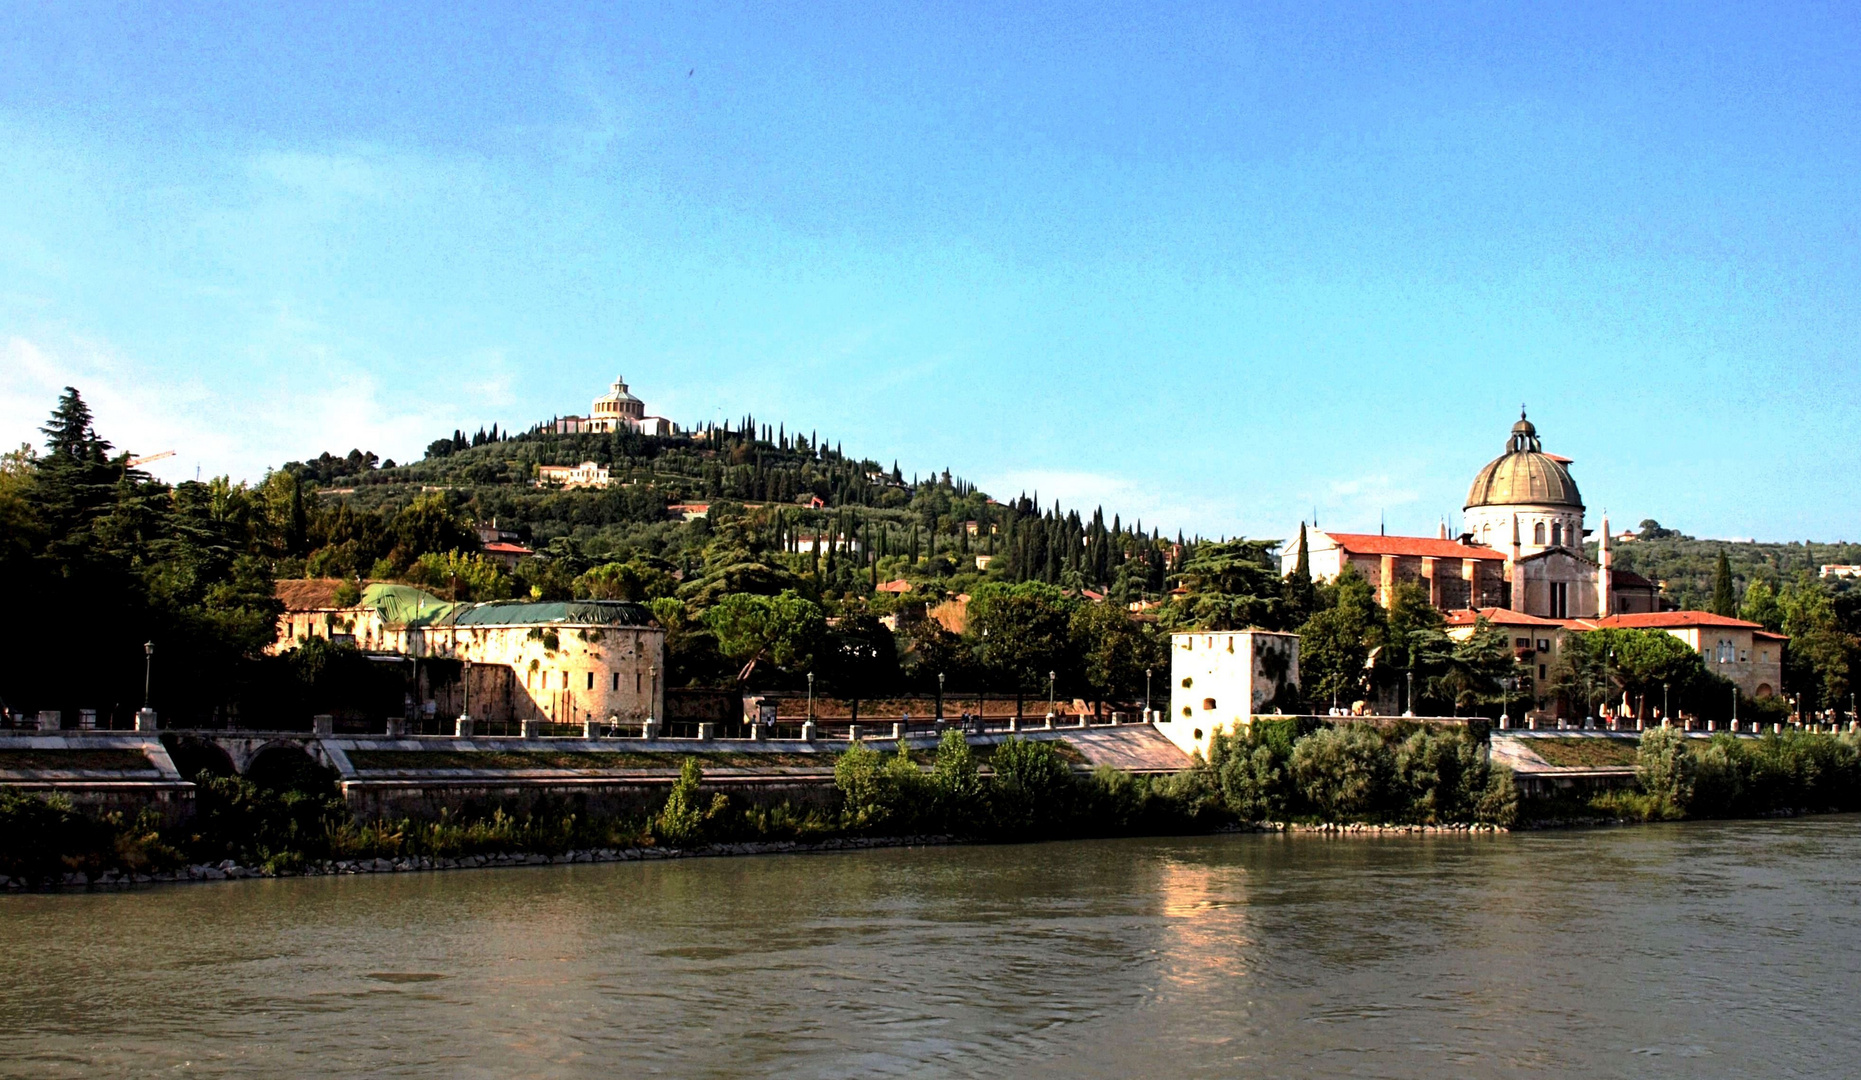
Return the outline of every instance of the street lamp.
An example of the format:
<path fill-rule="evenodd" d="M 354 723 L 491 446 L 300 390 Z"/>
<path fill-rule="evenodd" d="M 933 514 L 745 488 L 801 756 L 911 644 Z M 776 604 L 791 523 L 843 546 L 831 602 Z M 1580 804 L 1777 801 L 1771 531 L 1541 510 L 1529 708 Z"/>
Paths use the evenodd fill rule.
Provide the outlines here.
<path fill-rule="evenodd" d="M 145 658 L 145 685 L 144 708 L 150 708 L 152 677 L 152 657 L 154 650 L 153 641 L 149 641 L 144 644 Z"/>
<path fill-rule="evenodd" d="M 1056 672 L 1050 671 L 1049 676 L 1049 692 L 1050 701 L 1049 703 L 1048 718 L 1054 717 L 1056 700 L 1055 687 L 1057 676 Z"/>
<path fill-rule="evenodd" d="M 1663 719 L 1672 720 L 1669 702 L 1669 682 L 1663 681 Z"/>
<path fill-rule="evenodd" d="M 1407 708 L 1404 715 L 1409 716 L 1414 716 L 1413 687 L 1413 672 L 1411 671 L 1406 674 L 1406 680 L 1407 688 L 1406 692 L 1407 700 Z"/>
<path fill-rule="evenodd" d="M 1144 703 L 1144 718 L 1146 722 L 1149 720 L 1149 715 L 1151 708 L 1152 682 L 1153 669 L 1146 667 L 1146 689 Z"/>
<path fill-rule="evenodd" d="M 810 722 L 814 719 L 813 706 L 813 701 L 815 677 L 815 672 L 809 671 L 806 676 L 808 691 L 807 717 Z"/>
<path fill-rule="evenodd" d="M 936 705 L 936 713 L 935 717 L 938 723 L 941 723 L 943 719 L 942 709 L 946 675 L 943 671 L 937 673 L 938 691 L 938 695 Z"/>

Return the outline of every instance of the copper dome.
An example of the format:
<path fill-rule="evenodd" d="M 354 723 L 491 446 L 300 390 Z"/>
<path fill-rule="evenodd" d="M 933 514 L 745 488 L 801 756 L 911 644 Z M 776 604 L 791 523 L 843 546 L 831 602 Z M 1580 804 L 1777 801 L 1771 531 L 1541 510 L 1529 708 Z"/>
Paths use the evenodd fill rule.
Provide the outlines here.
<path fill-rule="evenodd" d="M 1534 427 L 1521 412 L 1521 420 L 1514 425 L 1506 453 L 1486 465 L 1476 476 L 1469 491 L 1465 507 L 1517 505 L 1569 506 L 1581 510 L 1583 506 L 1578 489 L 1563 460 L 1543 452 Z"/>

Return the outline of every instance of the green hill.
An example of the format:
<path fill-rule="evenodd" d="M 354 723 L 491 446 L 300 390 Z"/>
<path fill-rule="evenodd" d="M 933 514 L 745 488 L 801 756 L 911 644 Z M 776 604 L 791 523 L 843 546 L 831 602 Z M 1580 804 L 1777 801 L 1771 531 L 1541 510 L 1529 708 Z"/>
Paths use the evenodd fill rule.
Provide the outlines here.
<path fill-rule="evenodd" d="M 1776 586 L 1805 572 L 1815 575 L 1823 564 L 1861 564 L 1861 543 L 1763 542 L 1699 539 L 1645 521 L 1636 540 L 1612 544 L 1614 566 L 1637 573 L 1661 585 L 1662 595 L 1683 609 L 1709 609 L 1717 563 L 1722 552 L 1727 558 L 1737 596 L 1742 597 L 1750 583 L 1761 580 Z M 1597 546 L 1592 542 L 1588 548 L 1590 558 L 1596 558 Z"/>
<path fill-rule="evenodd" d="M 1040 581 L 1133 599 L 1163 591 L 1169 543 L 1139 523 L 1038 504 L 1038 492 L 999 502 L 947 471 L 930 477 L 906 476 L 897 466 L 851 456 L 815 434 L 794 433 L 746 417 L 736 424 L 705 428 L 693 436 L 657 437 L 638 434 L 560 435 L 536 429 L 516 436 L 494 430 L 436 440 L 421 461 L 398 465 L 359 450 L 286 464 L 279 472 L 301 486 L 309 507 L 301 561 L 279 565 L 280 576 L 403 576 L 419 553 L 394 526 L 421 499 L 438 500 L 462 522 L 498 526 L 545 555 L 551 566 L 518 567 L 519 586 L 549 594 L 567 592 L 570 578 L 594 565 L 643 557 L 660 560 L 681 576 L 697 571 L 719 520 L 743 517 L 752 529 L 754 545 L 770 551 L 791 570 L 813 573 L 824 591 L 837 595 L 869 594 L 878 582 L 903 577 L 939 590 L 959 591 L 985 580 Z M 607 468 L 612 481 L 607 489 L 564 490 L 536 483 L 539 465 L 577 465 L 587 460 Z M 674 505 L 707 503 L 712 512 L 692 521 Z"/>

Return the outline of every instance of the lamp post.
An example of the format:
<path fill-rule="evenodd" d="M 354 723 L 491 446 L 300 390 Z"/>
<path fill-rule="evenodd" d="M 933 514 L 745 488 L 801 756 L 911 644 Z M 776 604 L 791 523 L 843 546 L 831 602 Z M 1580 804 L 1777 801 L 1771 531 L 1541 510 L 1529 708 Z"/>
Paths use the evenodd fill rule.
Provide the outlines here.
<path fill-rule="evenodd" d="M 815 673 L 811 671 L 806 675 L 808 690 L 807 717 L 810 722 L 814 719 L 813 704 Z"/>
<path fill-rule="evenodd" d="M 1406 672 L 1406 686 L 1407 708 L 1404 715 L 1410 716 L 1414 716 L 1413 687 L 1413 671 Z"/>
<path fill-rule="evenodd" d="M 154 650 L 153 641 L 149 641 L 144 644 L 145 658 L 145 682 L 144 709 L 149 708 L 151 700 L 152 672 L 152 657 Z"/>
<path fill-rule="evenodd" d="M 656 700 L 657 696 L 656 665 L 649 665 L 649 681 L 648 722 L 656 720 Z"/>
<path fill-rule="evenodd" d="M 471 661 L 468 656 L 463 663 L 463 707 L 460 719 L 471 720 L 469 706 Z"/>
<path fill-rule="evenodd" d="M 1669 682 L 1663 681 L 1663 719 L 1672 720 L 1669 702 Z"/>
<path fill-rule="evenodd" d="M 1047 714 L 1049 718 L 1053 717 L 1055 713 L 1056 698 L 1055 689 L 1057 673 L 1050 670 L 1049 675 L 1049 709 Z"/>
<path fill-rule="evenodd" d="M 1152 683 L 1153 669 L 1146 667 L 1146 689 L 1144 703 L 1144 720 L 1148 723 L 1151 707 Z"/>

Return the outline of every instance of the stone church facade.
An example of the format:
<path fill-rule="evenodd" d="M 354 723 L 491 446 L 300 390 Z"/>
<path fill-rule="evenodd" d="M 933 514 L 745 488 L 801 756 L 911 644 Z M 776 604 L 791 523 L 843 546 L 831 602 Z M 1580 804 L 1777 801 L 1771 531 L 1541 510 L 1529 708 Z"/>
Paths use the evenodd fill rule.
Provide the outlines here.
<path fill-rule="evenodd" d="M 1440 609 L 1499 609 L 1546 619 L 1591 619 L 1661 610 L 1657 587 L 1640 576 L 1612 569 L 1607 517 L 1602 520 L 1596 559 L 1586 553 L 1585 507 L 1569 468 L 1572 459 L 1546 452 L 1533 424 L 1522 414 L 1509 435 L 1505 451 L 1475 474 L 1464 508 L 1464 525 L 1459 537 L 1448 537 L 1445 524 L 1436 538 L 1311 531 L 1308 535 L 1306 556 L 1314 579 L 1331 579 L 1348 564 L 1371 583 L 1385 605 L 1393 600 L 1396 587 L 1406 582 L 1426 586 L 1432 603 Z M 1282 554 L 1282 573 L 1291 573 L 1300 554 L 1295 543 Z"/>

